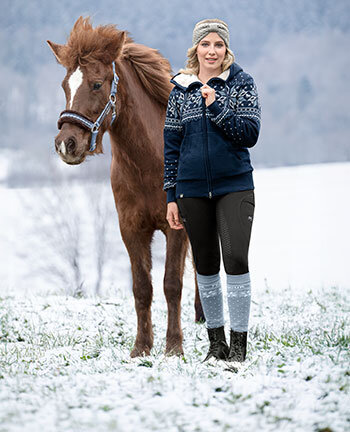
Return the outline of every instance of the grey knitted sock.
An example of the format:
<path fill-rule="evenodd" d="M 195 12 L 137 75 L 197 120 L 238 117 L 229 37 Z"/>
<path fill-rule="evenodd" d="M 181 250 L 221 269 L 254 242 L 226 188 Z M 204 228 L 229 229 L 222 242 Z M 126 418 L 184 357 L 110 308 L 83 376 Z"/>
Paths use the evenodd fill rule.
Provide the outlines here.
<path fill-rule="evenodd" d="M 219 273 L 213 275 L 201 275 L 197 273 L 197 277 L 199 293 L 204 314 L 206 320 L 206 324 L 207 328 L 216 328 L 224 326 L 223 299 L 220 278 Z"/>
<path fill-rule="evenodd" d="M 227 274 L 227 296 L 230 319 L 230 326 L 232 330 L 239 332 L 248 331 L 248 326 L 250 309 L 251 295 L 251 284 L 249 271 L 248 273 L 237 275 L 231 275 Z"/>

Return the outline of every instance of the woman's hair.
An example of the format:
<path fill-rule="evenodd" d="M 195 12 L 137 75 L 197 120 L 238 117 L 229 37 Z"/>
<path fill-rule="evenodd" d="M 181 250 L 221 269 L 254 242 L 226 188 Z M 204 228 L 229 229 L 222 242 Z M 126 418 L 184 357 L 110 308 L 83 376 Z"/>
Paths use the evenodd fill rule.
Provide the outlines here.
<path fill-rule="evenodd" d="M 199 71 L 199 63 L 197 55 L 197 48 L 200 42 L 199 42 L 187 50 L 187 63 L 185 68 L 180 69 L 178 73 L 191 74 L 198 75 Z M 232 63 L 234 63 L 235 59 L 234 53 L 225 44 L 226 48 L 226 53 L 223 62 L 221 66 L 222 72 L 229 68 Z M 209 22 L 214 21 L 218 21 L 216 20 L 204 20 Z"/>

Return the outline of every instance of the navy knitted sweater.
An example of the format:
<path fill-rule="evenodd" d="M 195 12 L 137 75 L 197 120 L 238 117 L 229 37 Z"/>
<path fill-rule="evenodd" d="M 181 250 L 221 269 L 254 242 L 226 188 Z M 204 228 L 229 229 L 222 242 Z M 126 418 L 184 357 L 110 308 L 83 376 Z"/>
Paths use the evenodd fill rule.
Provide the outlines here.
<path fill-rule="evenodd" d="M 253 169 L 248 149 L 256 144 L 260 129 L 261 110 L 256 85 L 252 77 L 241 68 L 237 63 L 233 63 L 229 68 L 218 76 L 210 79 L 206 84 L 215 89 L 217 99 L 207 107 L 200 91 L 202 85 L 197 76 L 178 73 L 171 78 L 170 82 L 175 84 L 169 96 L 164 129 L 164 189 L 167 193 L 167 202 L 176 201 L 177 198 L 188 197 L 211 197 L 241 190 L 254 189 L 252 173 Z"/>

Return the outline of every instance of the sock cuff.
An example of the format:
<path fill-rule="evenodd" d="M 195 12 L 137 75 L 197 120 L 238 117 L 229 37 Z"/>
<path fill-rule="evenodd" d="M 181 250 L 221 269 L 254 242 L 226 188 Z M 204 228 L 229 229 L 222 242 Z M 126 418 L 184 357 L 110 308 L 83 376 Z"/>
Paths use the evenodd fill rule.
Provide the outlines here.
<path fill-rule="evenodd" d="M 247 273 L 238 275 L 233 275 L 227 274 L 227 284 L 242 284 L 250 282 L 250 274 L 248 271 Z"/>
<path fill-rule="evenodd" d="M 197 272 L 196 271 L 197 279 L 198 283 L 206 285 L 207 284 L 212 284 L 220 281 L 220 275 L 219 273 L 212 275 L 202 275 Z"/>

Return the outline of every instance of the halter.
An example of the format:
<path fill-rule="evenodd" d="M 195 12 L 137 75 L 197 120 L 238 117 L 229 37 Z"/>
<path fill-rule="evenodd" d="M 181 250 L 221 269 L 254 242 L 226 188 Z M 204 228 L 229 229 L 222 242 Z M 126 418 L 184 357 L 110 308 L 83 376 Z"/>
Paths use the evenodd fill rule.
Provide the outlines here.
<path fill-rule="evenodd" d="M 61 129 L 62 125 L 67 122 L 72 123 L 76 123 L 86 129 L 91 131 L 90 152 L 94 151 L 96 147 L 96 138 L 98 134 L 99 129 L 105 118 L 112 108 L 112 119 L 110 125 L 112 125 L 116 117 L 116 112 L 115 107 L 116 101 L 117 87 L 119 78 L 115 70 L 115 62 L 112 62 L 113 72 L 113 80 L 111 86 L 111 90 L 110 94 L 109 99 L 103 110 L 100 115 L 94 123 L 89 119 L 83 115 L 77 112 L 70 110 L 66 110 L 62 111 L 59 117 L 58 122 L 58 129 Z"/>

